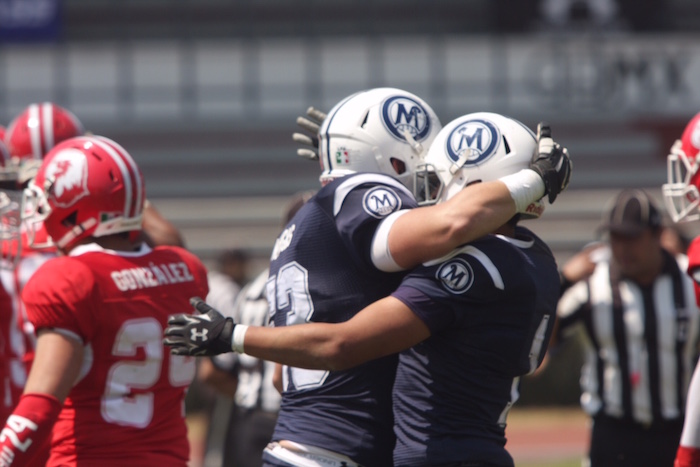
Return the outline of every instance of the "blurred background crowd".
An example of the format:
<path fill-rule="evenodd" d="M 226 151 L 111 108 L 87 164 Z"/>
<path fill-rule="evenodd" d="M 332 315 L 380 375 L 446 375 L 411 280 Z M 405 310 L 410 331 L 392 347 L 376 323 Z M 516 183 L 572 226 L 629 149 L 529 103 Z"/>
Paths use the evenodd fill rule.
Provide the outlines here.
<path fill-rule="evenodd" d="M 0 0 L 0 125 L 4 126 L 31 102 L 51 101 L 73 111 L 90 132 L 111 137 L 127 148 L 144 173 L 149 201 L 178 228 L 187 248 L 242 287 L 265 268 L 290 195 L 318 187 L 318 165 L 298 158 L 291 137 L 295 118 L 311 105 L 326 111 L 341 98 L 360 89 L 382 86 L 403 88 L 428 100 L 444 124 L 464 113 L 485 110 L 509 115 L 534 128 L 538 120 L 549 120 L 555 136 L 572 154 L 576 170 L 569 189 L 531 228 L 548 243 L 561 263 L 595 238 L 605 203 L 623 187 L 643 188 L 662 205 L 660 187 L 666 180 L 666 155 L 690 118 L 700 110 L 700 3 L 693 0 L 301 0 Z M 578 399 L 578 365 L 559 365 L 554 360 L 545 371 L 524 383 L 520 404 L 576 404 Z M 190 391 L 190 411 L 208 413 L 215 402 L 214 390 L 201 383 Z M 697 224 L 681 224 L 679 233 L 690 239 L 700 231 Z"/>

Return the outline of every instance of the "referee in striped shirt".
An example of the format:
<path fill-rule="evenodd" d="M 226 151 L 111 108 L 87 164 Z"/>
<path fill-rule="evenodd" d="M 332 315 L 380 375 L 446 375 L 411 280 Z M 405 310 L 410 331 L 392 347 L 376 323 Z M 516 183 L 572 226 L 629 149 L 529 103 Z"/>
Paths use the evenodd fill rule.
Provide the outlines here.
<path fill-rule="evenodd" d="M 672 466 L 681 433 L 687 389 L 697 355 L 699 311 L 696 305 L 692 281 L 685 273 L 686 264 L 683 257 L 674 257 L 662 248 L 660 237 L 663 228 L 660 213 L 649 196 L 641 190 L 625 190 L 619 194 L 605 214 L 601 229 L 609 235 L 609 244 L 591 253 L 596 267 L 588 278 L 572 284 L 562 274 L 562 288 L 566 289 L 558 305 L 558 319 L 553 344 L 581 330 L 585 357 L 581 375 L 581 405 L 593 420 L 589 454 L 591 467 L 622 466 Z"/>

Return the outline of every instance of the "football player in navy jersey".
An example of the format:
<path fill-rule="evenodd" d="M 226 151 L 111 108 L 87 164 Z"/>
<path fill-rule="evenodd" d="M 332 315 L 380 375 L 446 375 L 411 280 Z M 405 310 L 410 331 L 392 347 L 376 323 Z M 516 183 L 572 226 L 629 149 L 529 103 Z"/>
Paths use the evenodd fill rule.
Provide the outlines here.
<path fill-rule="evenodd" d="M 316 326 L 331 332 L 330 323 L 353 323 L 362 315 L 372 314 L 367 331 L 377 327 L 407 323 L 390 313 L 367 311 L 353 318 L 360 310 L 394 291 L 403 277 L 402 270 L 449 253 L 453 248 L 493 231 L 518 212 L 541 213 L 540 198 L 548 192 L 551 202 L 567 185 L 570 166 L 569 156 L 548 138 L 541 140 L 542 156 L 531 159 L 536 147 L 534 135 L 527 133 L 533 144 L 517 153 L 524 162 L 490 180 L 459 191 L 470 180 L 463 179 L 464 169 L 483 143 L 483 150 L 505 152 L 506 142 L 501 142 L 495 126 L 474 129 L 480 132 L 446 169 L 455 175 L 440 192 L 453 194 L 452 199 L 435 206 L 413 209 L 417 205 L 410 191 L 395 178 L 369 172 L 367 160 L 376 160 L 380 171 L 383 164 L 401 169 L 399 176 L 412 171 L 440 127 L 432 111 L 419 98 L 395 89 L 378 89 L 354 95 L 338 104 L 326 117 L 320 133 L 319 154 L 326 179 L 333 178 L 297 214 L 274 244 L 268 290 L 275 327 L 282 329 L 260 328 L 272 332 L 296 329 L 301 348 L 290 346 L 276 357 L 274 345 L 251 348 L 251 355 L 260 350 L 267 359 L 285 362 L 285 390 L 276 432 L 264 455 L 265 465 L 339 465 L 391 466 L 394 443 L 391 394 L 398 357 L 391 355 L 430 336 L 430 329 L 421 319 L 398 332 L 388 330 L 383 338 L 340 342 L 332 333 L 324 337 L 330 346 L 313 336 Z M 176 314 L 170 321 L 165 340 L 175 354 L 209 355 L 233 350 L 241 351 L 247 328 L 228 321 L 199 301 L 197 307 L 208 311 L 191 319 Z M 417 128 L 403 127 L 404 140 L 399 139 L 387 123 L 412 115 Z M 353 173 L 335 163 L 355 163 L 364 156 L 364 172 Z M 402 98 L 404 107 L 419 106 L 408 111 L 390 107 Z M 423 132 L 424 119 L 430 119 L 431 131 Z M 307 322 L 324 323 L 311 326 L 288 326 Z M 393 297 L 368 308 L 372 310 L 387 300 L 402 303 Z M 526 271 L 522 280 L 533 278 L 532 271 Z M 390 148 L 398 141 L 406 147 Z M 406 307 L 405 317 L 414 314 Z M 404 345 L 406 337 L 416 338 Z"/>

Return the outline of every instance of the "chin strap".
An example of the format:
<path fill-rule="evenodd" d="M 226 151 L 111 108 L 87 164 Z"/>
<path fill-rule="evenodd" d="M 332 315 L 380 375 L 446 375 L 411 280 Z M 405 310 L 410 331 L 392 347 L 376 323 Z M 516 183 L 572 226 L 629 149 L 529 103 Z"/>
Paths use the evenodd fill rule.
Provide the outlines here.
<path fill-rule="evenodd" d="M 410 131 L 404 128 L 401 132 L 404 137 L 416 155 L 421 156 L 423 151 L 423 147 L 422 144 L 416 141 Z"/>

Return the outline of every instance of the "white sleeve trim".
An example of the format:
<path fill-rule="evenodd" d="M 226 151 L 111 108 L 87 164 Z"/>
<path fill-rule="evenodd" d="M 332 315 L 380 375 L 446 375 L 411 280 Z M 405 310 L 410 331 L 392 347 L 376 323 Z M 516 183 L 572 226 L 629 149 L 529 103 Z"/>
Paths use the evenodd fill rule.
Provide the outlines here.
<path fill-rule="evenodd" d="M 441 258 L 423 263 L 427 266 L 433 266 L 445 262 L 454 257 L 460 254 L 467 254 L 479 261 L 486 270 L 492 280 L 495 287 L 501 290 L 505 290 L 505 286 L 504 281 L 497 267 L 489 257 L 482 251 L 471 245 L 465 245 L 454 250 Z"/>
<path fill-rule="evenodd" d="M 408 212 L 410 210 L 403 210 L 393 213 L 380 222 L 376 230 L 372 241 L 371 250 L 371 259 L 375 267 L 384 272 L 398 272 L 406 269 L 397 264 L 393 258 L 388 243 L 388 235 L 393 225 L 397 219 Z"/>
<path fill-rule="evenodd" d="M 81 343 L 81 344 L 85 344 L 82 338 L 76 333 L 72 331 L 62 328 L 51 328 L 51 331 L 55 332 L 58 334 L 63 335 L 63 336 L 77 341 Z"/>

